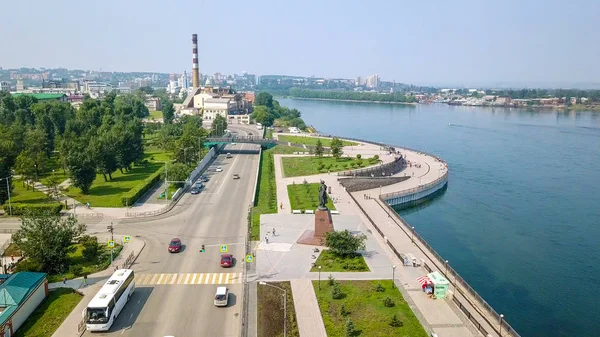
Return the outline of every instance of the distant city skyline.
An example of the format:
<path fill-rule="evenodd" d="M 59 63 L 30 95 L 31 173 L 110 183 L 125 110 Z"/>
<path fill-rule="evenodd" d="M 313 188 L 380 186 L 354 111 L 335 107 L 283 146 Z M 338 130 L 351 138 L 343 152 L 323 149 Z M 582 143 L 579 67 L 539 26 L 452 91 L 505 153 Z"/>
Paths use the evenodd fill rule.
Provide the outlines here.
<path fill-rule="evenodd" d="M 495 83 L 506 83 L 532 87 L 596 85 L 600 75 L 595 59 L 600 53 L 600 37 L 595 33 L 600 11 L 600 1 L 578 0 L 567 3 L 556 0 L 542 2 L 509 0 L 503 1 L 435 1 L 423 3 L 376 0 L 367 3 L 336 0 L 324 2 L 309 0 L 300 3 L 259 0 L 251 4 L 234 0 L 227 3 L 185 0 L 172 3 L 154 0 L 108 1 L 100 3 L 66 0 L 59 5 L 39 0 L 3 3 L 3 12 L 8 13 L 0 23 L 0 45 L 4 51 L 0 57 L 0 66 L 4 68 L 33 67 L 84 69 L 110 71 L 179 73 L 191 71 L 191 34 L 198 33 L 200 73 L 240 73 L 242 68 L 256 75 L 273 74 L 353 79 L 362 74 L 378 74 L 382 80 L 421 85 L 450 86 L 489 86 Z M 91 24 L 105 21 L 112 24 Z"/>

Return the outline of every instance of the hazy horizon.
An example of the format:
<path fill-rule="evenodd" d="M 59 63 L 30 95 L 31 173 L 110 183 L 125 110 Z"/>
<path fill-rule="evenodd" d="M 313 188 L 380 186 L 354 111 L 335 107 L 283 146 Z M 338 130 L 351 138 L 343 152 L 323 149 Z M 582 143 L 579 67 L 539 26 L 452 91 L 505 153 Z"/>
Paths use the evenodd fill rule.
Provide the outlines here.
<path fill-rule="evenodd" d="M 180 73 L 191 70 L 191 34 L 198 33 L 200 71 L 205 74 L 250 72 L 258 75 L 275 74 L 332 78 L 349 78 L 378 74 L 382 80 L 421 85 L 452 86 L 584 87 L 599 88 L 600 69 L 594 61 L 600 53 L 600 38 L 596 33 L 595 23 L 600 21 L 600 2 L 589 0 L 574 0 L 567 5 L 557 0 L 540 2 L 511 0 L 486 2 L 466 0 L 453 2 L 399 3 L 377 0 L 366 3 L 335 0 L 324 2 L 309 0 L 298 4 L 260 0 L 249 5 L 243 1 L 216 2 L 183 0 L 173 4 L 153 0 L 120 2 L 113 0 L 98 3 L 67 0 L 60 5 L 39 0 L 4 3 L 3 12 L 8 14 L 0 22 L 0 44 L 5 52 L 0 55 L 0 66 L 4 68 L 59 68 L 110 71 Z"/>

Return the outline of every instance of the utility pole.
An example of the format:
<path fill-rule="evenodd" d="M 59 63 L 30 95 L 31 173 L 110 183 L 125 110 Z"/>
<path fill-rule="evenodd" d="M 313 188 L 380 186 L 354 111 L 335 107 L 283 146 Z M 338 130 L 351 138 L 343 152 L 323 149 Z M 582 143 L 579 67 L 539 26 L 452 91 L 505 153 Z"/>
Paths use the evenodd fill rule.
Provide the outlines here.
<path fill-rule="evenodd" d="M 111 247 L 111 266 L 113 263 L 113 256 L 114 238 L 114 229 L 113 222 L 110 222 L 112 223 L 108 226 L 107 227 L 108 230 L 111 234 L 111 240 L 113 243 L 113 247 Z"/>
<path fill-rule="evenodd" d="M 10 184 L 9 179 L 10 181 L 10 176 L 5 178 L 0 178 L 0 180 L 4 179 L 6 180 L 7 190 L 8 199 L 9 207 L 9 215 L 12 216 L 11 196 L 10 193 Z"/>
<path fill-rule="evenodd" d="M 168 206 L 168 162 L 165 162 L 165 197 L 166 203 Z"/>

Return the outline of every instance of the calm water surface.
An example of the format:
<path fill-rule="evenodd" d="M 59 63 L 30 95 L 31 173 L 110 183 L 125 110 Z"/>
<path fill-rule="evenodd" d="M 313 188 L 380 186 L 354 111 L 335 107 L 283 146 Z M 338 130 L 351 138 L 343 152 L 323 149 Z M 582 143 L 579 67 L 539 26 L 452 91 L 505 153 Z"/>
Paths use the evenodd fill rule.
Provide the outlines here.
<path fill-rule="evenodd" d="M 405 211 L 401 214 L 499 313 L 503 313 L 511 325 L 523 336 L 541 337 L 545 336 L 600 337 L 600 309 L 597 298 L 600 288 L 600 113 L 588 112 L 528 111 L 523 110 L 435 105 L 409 106 L 279 99 L 282 105 L 300 110 L 306 123 L 314 126 L 321 132 L 367 139 L 419 149 L 441 156 L 449 163 L 450 177 L 447 192 L 422 209 Z"/>

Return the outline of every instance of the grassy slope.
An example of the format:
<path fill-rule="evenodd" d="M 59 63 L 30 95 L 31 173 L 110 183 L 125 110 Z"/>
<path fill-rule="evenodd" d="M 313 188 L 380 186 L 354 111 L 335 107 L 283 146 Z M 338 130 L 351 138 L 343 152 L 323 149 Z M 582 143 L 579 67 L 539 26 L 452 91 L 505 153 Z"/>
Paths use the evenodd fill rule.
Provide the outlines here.
<path fill-rule="evenodd" d="M 318 207 L 319 203 L 319 197 L 318 192 L 320 184 L 316 183 L 307 184 L 302 184 L 288 185 L 287 187 L 290 203 L 292 210 L 314 210 Z M 335 210 L 335 207 L 331 199 L 328 197 L 327 207 L 331 210 Z"/>
<path fill-rule="evenodd" d="M 283 337 L 283 304 L 281 291 L 265 285 L 258 285 L 257 291 L 258 303 L 257 310 L 258 336 Z M 270 284 L 280 287 L 287 290 L 287 337 L 300 337 L 295 314 L 295 310 L 292 292 L 290 282 L 285 282 L 275 282 Z"/>
<path fill-rule="evenodd" d="M 307 145 L 314 146 L 316 145 L 318 140 L 321 140 L 322 145 L 325 147 L 330 147 L 332 139 L 326 138 L 309 137 L 299 136 L 281 135 L 277 138 L 281 141 Z M 342 141 L 343 146 L 353 146 L 358 145 L 358 143 L 345 140 Z"/>
<path fill-rule="evenodd" d="M 353 257 L 339 257 L 333 254 L 328 250 L 323 250 L 320 254 L 318 258 L 315 262 L 315 267 L 311 267 L 311 272 L 319 272 L 318 266 L 321 266 L 321 272 L 366 272 L 370 271 L 370 270 L 364 259 L 362 255 L 358 255 Z"/>
<path fill-rule="evenodd" d="M 348 317 L 353 320 L 356 330 L 360 331 L 359 337 L 384 337 L 395 336 L 428 337 L 426 332 L 398 290 L 392 287 L 392 280 L 370 281 L 339 281 L 344 298 L 336 300 L 332 299 L 329 282 L 321 280 L 321 291 L 318 290 L 318 281 L 312 281 L 316 293 L 328 336 L 333 337 L 345 337 L 345 317 L 340 314 L 340 308 L 343 303 L 349 313 Z M 388 324 L 395 313 L 403 323 L 403 327 L 393 327 Z M 388 296 L 396 303 L 394 307 L 385 307 L 382 300 Z M 382 284 L 385 290 L 384 292 L 376 292 L 375 288 L 378 283 Z"/>
<path fill-rule="evenodd" d="M 51 337 L 66 318 L 84 297 L 69 288 L 59 288 L 50 292 L 48 297 L 42 303 L 28 318 L 14 335 L 16 337 Z"/>
<path fill-rule="evenodd" d="M 360 159 L 344 157 L 337 159 L 330 156 L 321 157 L 311 156 L 305 156 L 301 157 L 284 157 L 282 162 L 283 166 L 284 176 L 287 177 L 306 176 L 329 172 L 335 172 L 366 167 L 376 163 L 365 159 Z M 325 166 L 322 170 L 318 170 L 320 163 Z M 357 165 L 361 162 L 361 166 Z"/>
<path fill-rule="evenodd" d="M 35 190 L 30 186 L 28 190 L 26 186 L 23 186 L 23 182 L 19 180 L 13 180 L 13 189 L 11 189 L 11 203 L 22 203 L 39 204 L 56 203 L 56 201 L 51 199 L 45 194 L 42 192 Z"/>

